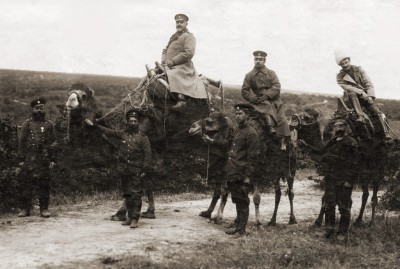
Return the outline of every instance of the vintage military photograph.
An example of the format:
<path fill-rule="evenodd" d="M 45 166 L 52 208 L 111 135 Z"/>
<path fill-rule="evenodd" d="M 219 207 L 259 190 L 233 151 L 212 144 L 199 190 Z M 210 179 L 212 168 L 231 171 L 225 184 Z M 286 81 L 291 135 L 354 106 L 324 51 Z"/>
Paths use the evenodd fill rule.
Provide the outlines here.
<path fill-rule="evenodd" d="M 400 2 L 396 0 L 236 0 L 224 1 L 202 0 L 69 0 L 1 0 L 0 5 L 0 268 L 312 268 L 400 268 L 400 36 Z"/>

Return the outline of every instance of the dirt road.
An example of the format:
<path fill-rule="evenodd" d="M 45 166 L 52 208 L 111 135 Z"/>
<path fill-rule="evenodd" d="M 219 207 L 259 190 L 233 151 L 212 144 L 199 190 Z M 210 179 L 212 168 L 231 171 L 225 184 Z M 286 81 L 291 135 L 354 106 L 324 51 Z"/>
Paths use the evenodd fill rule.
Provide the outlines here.
<path fill-rule="evenodd" d="M 38 211 L 33 212 L 36 216 L 20 219 L 15 216 L 0 219 L 0 268 L 32 268 L 47 265 L 51 266 L 72 264 L 82 261 L 88 261 L 115 255 L 124 254 L 146 255 L 157 261 L 165 258 L 165 250 L 178 249 L 185 250 L 185 244 L 192 242 L 205 242 L 211 239 L 218 239 L 222 241 L 228 237 L 224 232 L 224 227 L 210 223 L 207 219 L 198 216 L 199 212 L 206 209 L 210 200 L 185 201 L 156 204 L 156 219 L 139 219 L 140 227 L 136 229 L 131 229 L 117 222 L 106 220 L 118 206 L 118 202 L 105 206 L 75 205 L 71 211 L 64 211 L 56 216 L 48 219 L 38 217 Z M 313 221 L 319 211 L 322 192 L 312 187 L 312 181 L 295 181 L 295 214 L 298 222 L 304 223 Z M 274 202 L 274 196 L 271 192 L 262 196 L 261 207 L 261 219 L 264 225 L 268 221 L 272 214 Z M 286 225 L 289 218 L 289 202 L 287 197 L 282 197 L 277 222 Z M 229 200 L 224 215 L 226 223 L 233 221 L 235 212 L 234 206 Z M 361 200 L 361 193 L 358 189 L 353 195 L 353 213 L 357 213 L 359 209 Z M 254 208 L 251 204 L 249 226 L 254 224 Z"/>

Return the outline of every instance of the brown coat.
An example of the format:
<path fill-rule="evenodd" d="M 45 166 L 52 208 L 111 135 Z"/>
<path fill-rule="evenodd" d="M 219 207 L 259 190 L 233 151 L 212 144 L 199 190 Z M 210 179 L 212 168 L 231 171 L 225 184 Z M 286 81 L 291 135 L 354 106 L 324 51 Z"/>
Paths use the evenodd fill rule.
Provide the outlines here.
<path fill-rule="evenodd" d="M 166 70 L 171 93 L 172 92 L 180 93 L 189 96 L 193 98 L 206 99 L 207 97 L 203 81 L 201 80 L 196 71 L 193 64 L 192 59 L 195 53 L 196 44 L 196 40 L 193 34 L 186 31 L 179 35 L 176 33 L 172 36 L 169 43 L 162 53 L 162 62 L 165 62 L 169 60 L 174 62 L 174 66 Z"/>
<path fill-rule="evenodd" d="M 280 98 L 281 85 L 275 72 L 264 66 L 262 69 L 253 68 L 245 77 L 242 88 L 242 95 L 244 99 L 251 103 L 256 110 L 264 114 L 270 115 L 275 122 L 277 134 L 283 136 L 290 136 L 289 127 L 283 112 L 283 104 Z"/>

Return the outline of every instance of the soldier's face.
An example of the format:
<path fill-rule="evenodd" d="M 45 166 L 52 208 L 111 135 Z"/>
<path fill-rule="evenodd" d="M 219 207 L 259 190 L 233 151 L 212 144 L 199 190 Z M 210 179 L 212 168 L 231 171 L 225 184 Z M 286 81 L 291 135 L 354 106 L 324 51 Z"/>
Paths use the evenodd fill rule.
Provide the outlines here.
<path fill-rule="evenodd" d="M 350 58 L 345 58 L 347 59 L 342 60 L 340 64 L 340 66 L 341 66 L 343 70 L 348 71 L 351 67 L 351 63 Z"/>
<path fill-rule="evenodd" d="M 176 20 L 176 28 L 177 32 L 182 32 L 186 30 L 187 28 L 188 22 L 182 19 L 178 20 Z"/>
<path fill-rule="evenodd" d="M 254 57 L 254 61 L 255 67 L 261 67 L 265 65 L 266 59 L 267 58 L 261 57 Z"/>
<path fill-rule="evenodd" d="M 33 114 L 38 115 L 42 115 L 40 114 L 44 115 L 45 111 L 44 109 L 44 105 L 36 105 L 33 109 Z"/>
<path fill-rule="evenodd" d="M 131 128 L 137 128 L 139 125 L 139 120 L 135 117 L 130 117 L 127 123 L 128 127 Z"/>
<path fill-rule="evenodd" d="M 247 114 L 242 110 L 236 110 L 235 114 L 236 116 L 235 118 L 237 123 L 240 125 L 245 123 L 247 120 Z"/>

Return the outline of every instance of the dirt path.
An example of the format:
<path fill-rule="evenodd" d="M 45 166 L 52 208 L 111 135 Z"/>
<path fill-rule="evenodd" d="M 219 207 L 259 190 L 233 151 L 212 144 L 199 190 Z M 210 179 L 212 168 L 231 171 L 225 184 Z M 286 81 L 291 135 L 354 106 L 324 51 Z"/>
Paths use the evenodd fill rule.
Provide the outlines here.
<path fill-rule="evenodd" d="M 164 258 L 166 249 L 184 249 L 185 243 L 194 242 L 205 242 L 211 238 L 223 240 L 228 237 L 223 231 L 224 227 L 210 223 L 207 219 L 199 217 L 198 213 L 207 208 L 210 200 L 206 200 L 173 202 L 156 204 L 157 219 L 139 219 L 140 227 L 134 230 L 119 224 L 121 223 L 105 220 L 118 206 L 100 206 L 92 207 L 75 205 L 73 211 L 62 212 L 58 216 L 47 219 L 43 219 L 37 216 L 21 219 L 14 217 L 0 220 L 0 268 L 32 268 L 44 265 L 52 266 L 70 264 L 81 261 L 88 261 L 104 257 L 122 254 L 149 255 L 155 260 L 160 260 Z M 294 186 L 295 192 L 295 214 L 298 222 L 312 222 L 319 211 L 322 192 L 313 188 L 311 181 L 296 181 Z M 264 225 L 269 219 L 273 210 L 274 196 L 271 192 L 262 196 L 261 207 L 261 219 Z M 287 224 L 289 217 L 289 202 L 287 197 L 282 197 L 278 217 L 278 223 Z M 226 222 L 230 222 L 234 219 L 235 210 L 233 205 L 229 200 L 224 215 Z M 358 212 L 361 200 L 361 193 L 358 189 L 353 195 L 353 214 Z M 254 208 L 251 204 L 249 226 L 254 223 Z"/>

